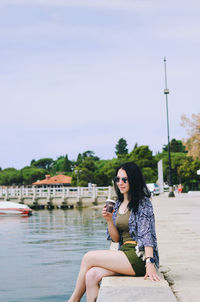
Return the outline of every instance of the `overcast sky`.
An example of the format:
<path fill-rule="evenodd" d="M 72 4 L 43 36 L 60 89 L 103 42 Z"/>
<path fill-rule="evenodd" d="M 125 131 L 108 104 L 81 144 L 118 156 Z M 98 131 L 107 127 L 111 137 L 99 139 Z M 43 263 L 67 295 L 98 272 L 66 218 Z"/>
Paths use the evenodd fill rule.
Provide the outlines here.
<path fill-rule="evenodd" d="M 5 168 L 10 167 L 21 168 L 30 164 L 30 160 L 45 157 L 56 158 L 67 153 L 70 159 L 76 159 L 79 152 L 91 150 L 102 159 L 109 159 L 115 156 L 115 145 L 121 136 L 127 140 L 130 152 L 136 142 L 140 145 L 148 145 L 154 154 L 162 150 L 162 146 L 167 143 L 166 102 L 163 92 L 165 86 L 163 57 L 167 57 L 167 71 L 169 95 L 170 138 L 182 139 L 187 137 L 185 129 L 180 126 L 181 115 L 185 114 L 189 117 L 194 113 L 200 112 L 199 89 L 200 51 L 200 1 L 191 1 L 130 0 L 0 0 L 0 100 L 1 104 L 0 133 L 0 167 Z"/>

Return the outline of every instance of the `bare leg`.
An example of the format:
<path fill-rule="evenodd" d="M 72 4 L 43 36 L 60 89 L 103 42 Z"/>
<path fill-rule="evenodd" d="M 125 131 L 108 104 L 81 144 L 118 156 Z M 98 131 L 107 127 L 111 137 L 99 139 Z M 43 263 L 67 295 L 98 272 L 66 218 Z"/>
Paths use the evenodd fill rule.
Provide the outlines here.
<path fill-rule="evenodd" d="M 91 268 L 95 266 L 104 268 L 114 272 L 126 275 L 135 275 L 135 273 L 125 254 L 121 251 L 103 250 L 100 250 L 96 251 L 91 251 L 85 254 L 82 260 L 82 261 L 79 274 L 77 280 L 76 284 L 75 289 L 71 297 L 68 301 L 69 302 L 79 302 L 84 293 L 86 289 L 86 281 L 85 279 L 87 271 Z"/>
<path fill-rule="evenodd" d="M 87 302 L 95 302 L 98 295 L 99 287 L 99 283 L 102 279 L 103 277 L 107 276 L 118 275 L 118 273 L 113 272 L 109 270 L 99 267 L 93 267 L 89 269 L 86 274 L 86 288 L 87 298 Z"/>

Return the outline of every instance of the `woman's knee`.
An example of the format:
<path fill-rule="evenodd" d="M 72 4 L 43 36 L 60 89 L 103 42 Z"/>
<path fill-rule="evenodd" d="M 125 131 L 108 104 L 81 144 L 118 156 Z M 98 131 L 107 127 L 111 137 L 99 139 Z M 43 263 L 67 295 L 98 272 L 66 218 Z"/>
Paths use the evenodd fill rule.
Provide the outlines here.
<path fill-rule="evenodd" d="M 90 265 L 93 258 L 93 253 L 94 255 L 93 251 L 90 251 L 85 254 L 84 255 L 82 259 L 82 264 L 87 266 Z"/>
<path fill-rule="evenodd" d="M 93 285 L 98 285 L 98 284 L 101 280 L 103 276 L 102 275 L 99 271 L 99 268 L 97 267 L 93 267 L 91 268 L 90 268 L 86 274 L 86 287 Z"/>

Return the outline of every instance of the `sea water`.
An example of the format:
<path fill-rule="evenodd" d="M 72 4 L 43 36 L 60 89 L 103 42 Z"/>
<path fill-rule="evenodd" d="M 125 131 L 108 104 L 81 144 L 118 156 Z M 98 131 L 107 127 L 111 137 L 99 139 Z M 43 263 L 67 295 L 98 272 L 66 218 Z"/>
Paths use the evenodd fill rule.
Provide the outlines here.
<path fill-rule="evenodd" d="M 106 225 L 104 220 L 101 215 L 101 209 L 83 209 L 81 210 L 73 209 L 67 210 L 55 210 L 51 211 L 45 210 L 35 211 L 31 217 L 0 217 L 0 301 L 3 302 L 56 302 L 67 301 L 73 290 L 79 270 L 81 259 L 86 251 L 96 249 L 107 249 L 109 244 L 106 239 Z M 85 295 L 81 301 L 86 302 Z"/>

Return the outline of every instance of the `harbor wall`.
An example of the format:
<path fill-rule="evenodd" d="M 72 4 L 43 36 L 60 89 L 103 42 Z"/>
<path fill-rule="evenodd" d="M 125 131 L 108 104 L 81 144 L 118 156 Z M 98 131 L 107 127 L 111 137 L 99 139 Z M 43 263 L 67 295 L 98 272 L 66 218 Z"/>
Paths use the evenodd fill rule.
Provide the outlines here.
<path fill-rule="evenodd" d="M 115 194 L 112 186 L 106 187 L 99 187 L 93 186 L 92 188 L 80 187 L 67 187 L 53 188 L 17 187 L 18 188 L 8 187 L 0 188 L 0 201 L 9 201 L 28 205 L 32 208 L 65 208 L 84 207 L 88 207 L 93 205 L 104 204 L 108 198 L 115 198 Z"/>

